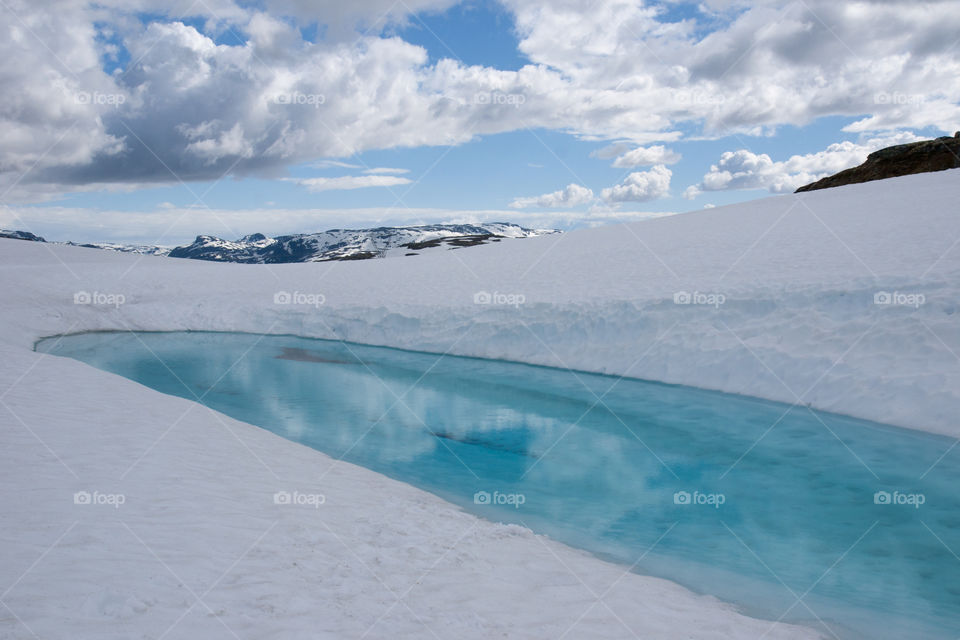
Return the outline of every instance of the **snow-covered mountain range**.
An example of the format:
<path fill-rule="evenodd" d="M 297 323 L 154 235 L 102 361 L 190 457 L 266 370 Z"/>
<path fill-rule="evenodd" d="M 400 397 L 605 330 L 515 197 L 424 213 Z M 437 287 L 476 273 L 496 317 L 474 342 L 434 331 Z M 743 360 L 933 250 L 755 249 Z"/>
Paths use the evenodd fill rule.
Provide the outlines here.
<path fill-rule="evenodd" d="M 153 255 L 166 256 L 172 251 L 171 247 L 148 245 L 120 244 L 112 243 L 85 243 L 65 242 L 66 245 L 107 250 L 128 253 L 147 255 Z"/>
<path fill-rule="evenodd" d="M 314 262 L 336 260 L 357 260 L 373 258 L 417 255 L 435 249 L 454 249 L 496 242 L 506 238 L 524 238 L 554 233 L 554 230 L 535 230 L 508 223 L 491 223 L 479 225 L 462 224 L 450 225 L 443 224 L 405 227 L 385 227 L 361 230 L 339 229 L 318 233 L 289 235 L 272 238 L 257 233 L 234 241 L 228 241 L 212 236 L 198 236 L 193 244 L 170 251 L 170 257 L 192 258 L 206 260 L 251 263 L 271 263 Z"/>
<path fill-rule="evenodd" d="M 173 248 L 159 246 L 104 243 L 82 243 L 67 242 L 63 244 L 128 253 L 198 259 L 213 261 L 266 264 L 344 260 L 358 260 L 383 257 L 414 256 L 433 250 L 447 250 L 498 242 L 506 238 L 525 238 L 556 233 L 560 231 L 544 229 L 528 229 L 512 223 L 486 223 L 482 224 L 442 224 L 402 227 L 384 227 L 369 229 L 337 229 L 317 233 L 286 235 L 273 238 L 257 233 L 232 241 L 209 235 L 199 235 L 192 244 Z M 43 238 L 27 232 L 0 230 L 0 237 L 46 242 Z"/>

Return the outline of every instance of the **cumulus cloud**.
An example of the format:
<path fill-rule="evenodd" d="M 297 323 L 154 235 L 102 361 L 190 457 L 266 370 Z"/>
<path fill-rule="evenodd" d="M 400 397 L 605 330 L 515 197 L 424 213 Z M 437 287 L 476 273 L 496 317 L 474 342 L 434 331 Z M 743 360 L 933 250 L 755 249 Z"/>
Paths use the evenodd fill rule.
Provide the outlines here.
<path fill-rule="evenodd" d="M 94 39 L 95 31 L 89 19 L 76 19 L 77 11 L 49 11 L 32 3 L 12 1 L 12 5 L 3 4 L 0 8 L 0 185 L 5 192 L 24 179 L 31 168 L 51 165 L 80 166 L 91 163 L 98 154 L 117 154 L 124 149 L 123 137 L 108 132 L 101 114 L 127 98 L 102 70 Z M 21 22 L 17 9 L 29 18 Z"/>
<path fill-rule="evenodd" d="M 673 164 L 679 161 L 682 156 L 674 151 L 662 145 L 656 145 L 648 147 L 639 147 L 624 153 L 616 158 L 612 165 L 613 167 L 622 168 L 634 168 L 644 166 L 651 166 L 661 164 Z"/>
<path fill-rule="evenodd" d="M 594 195 L 592 190 L 577 184 L 570 184 L 564 189 L 534 197 L 519 197 L 514 199 L 509 206 L 515 209 L 521 209 L 533 207 L 550 208 L 569 208 L 586 204 L 593 200 Z"/>
<path fill-rule="evenodd" d="M 892 145 L 908 143 L 920 139 L 912 133 L 902 132 L 871 138 L 861 143 L 846 141 L 832 144 L 824 150 L 815 153 L 792 156 L 785 161 L 775 162 L 766 154 L 757 154 L 745 149 L 724 152 L 717 164 L 712 165 L 700 184 L 688 187 L 683 196 L 693 198 L 705 191 L 740 190 L 745 189 L 765 189 L 773 193 L 783 193 L 795 191 L 799 187 L 842 170 L 862 163 L 870 152 Z"/>
<path fill-rule="evenodd" d="M 960 28 L 960 4 L 954 0 L 923 2 L 900 0 L 839 3 L 828 0 L 700 3 L 697 14 L 681 22 L 670 21 L 662 6 L 619 0 L 596 2 L 589 0 L 504 0 L 515 12 L 523 53 L 535 62 L 562 71 L 580 85 L 607 88 L 619 103 L 663 115 L 671 122 L 702 120 L 707 132 L 755 131 L 785 123 L 801 125 L 824 115 L 870 116 L 853 127 L 879 129 L 933 126 L 949 132 L 960 116 L 960 86 L 951 80 L 960 70 L 954 47 Z M 904 109 L 891 94 L 906 96 L 912 108 Z"/>
<path fill-rule="evenodd" d="M 609 203 L 633 202 L 646 202 L 669 194 L 672 171 L 663 165 L 658 165 L 645 172 L 632 172 L 621 184 L 602 190 L 602 198 Z"/>
<path fill-rule="evenodd" d="M 196 127 L 181 126 L 180 131 L 190 141 L 185 148 L 186 152 L 201 158 L 206 164 L 212 164 L 224 158 L 233 158 L 246 159 L 252 157 L 254 150 L 252 144 L 245 138 L 242 126 L 238 123 L 228 130 L 224 130 L 221 123 L 215 121 L 203 123 Z"/>
<path fill-rule="evenodd" d="M 305 187 L 312 192 L 319 192 L 333 190 L 350 190 L 373 187 L 388 187 L 404 185 L 413 183 L 409 178 L 386 175 L 365 175 L 363 176 L 319 177 L 293 180 L 299 185 Z"/>
<path fill-rule="evenodd" d="M 347 2 L 343 0 L 267 0 L 266 7 L 270 13 L 294 18 L 305 24 L 320 23 L 327 26 L 331 35 L 341 38 L 355 37 L 355 29 L 368 32 L 378 30 L 389 25 L 403 25 L 409 22 L 410 14 L 443 10 L 455 5 L 460 0 L 405 0 L 401 3 L 394 0 L 351 0 Z"/>
<path fill-rule="evenodd" d="M 532 63 L 516 71 L 462 63 L 451 58 L 432 61 L 423 48 L 391 35 L 387 25 L 404 23 L 412 12 L 444 10 L 455 0 L 264 1 L 214 0 L 192 4 L 186 0 L 103 0 L 99 2 L 8 0 L 0 5 L 0 184 L 6 199 L 36 200 L 63 192 L 95 188 L 132 188 L 155 183 L 217 179 L 225 175 L 278 177 L 292 164 L 386 148 L 462 144 L 480 136 L 534 127 L 565 131 L 587 139 L 625 142 L 620 165 L 669 164 L 670 155 L 653 159 L 634 147 L 676 141 L 687 128 L 713 137 L 739 131 L 766 132 L 781 124 L 802 125 L 824 115 L 857 117 L 847 130 L 861 132 L 933 126 L 952 133 L 960 120 L 960 63 L 954 44 L 960 29 L 960 0 L 837 3 L 831 0 L 702 3 L 692 18 L 676 23 L 661 6 L 622 0 L 501 0 L 515 20 L 520 50 Z M 324 36 L 316 43 L 303 40 L 301 28 L 314 24 Z M 129 64 L 115 72 L 104 67 L 129 58 Z M 729 163 L 763 162 L 743 157 Z"/>

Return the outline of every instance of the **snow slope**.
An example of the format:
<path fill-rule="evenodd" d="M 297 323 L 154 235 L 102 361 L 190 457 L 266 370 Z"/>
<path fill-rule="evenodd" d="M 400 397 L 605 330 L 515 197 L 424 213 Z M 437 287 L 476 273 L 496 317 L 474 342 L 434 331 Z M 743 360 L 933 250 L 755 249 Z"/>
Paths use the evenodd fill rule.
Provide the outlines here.
<path fill-rule="evenodd" d="M 431 496 L 185 402 L 74 362 L 29 351 L 38 336 L 93 329 L 210 329 L 296 334 L 575 367 L 700 386 L 796 402 L 930 431 L 960 435 L 960 322 L 956 313 L 960 278 L 960 171 L 948 171 L 752 202 L 690 214 L 423 256 L 416 260 L 274 265 L 217 264 L 0 239 L 0 477 L 5 487 L 0 504 L 0 637 L 161 637 L 218 637 L 363 637 L 561 637 L 759 638 L 771 627 L 664 581 L 635 575 L 517 528 L 480 521 Z M 327 502 L 319 508 L 274 505 L 270 496 L 280 490 L 324 493 Z M 77 491 L 124 495 L 122 506 L 73 504 Z M 813 637 L 812 631 L 778 624 L 769 637 Z"/>
<path fill-rule="evenodd" d="M 168 255 L 173 247 L 165 246 L 120 244 L 112 243 L 85 243 L 65 242 L 63 244 L 88 248 L 94 248 L 103 250 L 127 253 L 162 256 Z"/>
<path fill-rule="evenodd" d="M 284 333 L 555 365 L 690 385 L 803 404 L 907 427 L 960 436 L 960 375 L 960 318 L 957 314 L 960 277 L 960 171 L 953 170 L 756 201 L 694 213 L 430 255 L 407 261 L 276 265 L 209 264 L 2 240 L 3 261 L 18 277 L 6 279 L 2 319 L 8 339 L 24 345 L 36 337 L 72 329 L 208 329 Z M 109 305 L 72 305 L 77 291 L 124 295 L 126 303 L 118 310 Z M 273 303 L 281 293 L 323 295 L 324 305 Z M 675 304 L 674 296 L 685 291 L 696 304 Z M 886 294 L 895 304 L 874 304 Z"/>
<path fill-rule="evenodd" d="M 0 590 L 0 638 L 108 638 L 221 639 L 472 638 L 590 638 L 759 638 L 814 638 L 809 630 L 746 618 L 712 598 L 695 595 L 672 583 L 638 575 L 530 533 L 527 529 L 482 521 L 431 495 L 205 409 L 73 361 L 38 355 L 17 347 L 0 344 L 0 388 L 4 392 L 0 434 Z M 322 506 L 274 504 L 273 494 L 282 491 L 324 495 Z M 75 492 L 122 497 L 96 504 L 74 505 Z"/>

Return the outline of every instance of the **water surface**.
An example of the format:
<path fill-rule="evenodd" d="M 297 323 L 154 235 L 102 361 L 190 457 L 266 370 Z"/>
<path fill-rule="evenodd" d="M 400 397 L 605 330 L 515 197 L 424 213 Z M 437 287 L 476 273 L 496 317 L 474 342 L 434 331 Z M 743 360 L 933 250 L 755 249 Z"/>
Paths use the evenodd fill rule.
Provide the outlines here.
<path fill-rule="evenodd" d="M 422 488 L 489 519 L 520 524 L 643 573 L 660 576 L 737 604 L 748 615 L 811 625 L 832 638 L 955 638 L 960 636 L 960 540 L 960 447 L 950 452 L 951 439 L 777 403 L 690 388 L 497 361 L 454 357 L 284 336 L 192 333 L 90 333 L 40 341 L 38 350 L 75 358 L 166 393 L 187 398 L 295 441 Z"/>

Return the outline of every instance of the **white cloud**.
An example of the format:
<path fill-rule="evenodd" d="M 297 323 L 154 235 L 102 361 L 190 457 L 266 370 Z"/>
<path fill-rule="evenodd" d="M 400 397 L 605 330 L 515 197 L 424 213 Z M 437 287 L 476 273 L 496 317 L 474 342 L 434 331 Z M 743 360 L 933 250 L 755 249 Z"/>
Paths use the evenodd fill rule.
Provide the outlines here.
<path fill-rule="evenodd" d="M 397 175 L 409 173 L 409 169 L 382 167 L 378 167 L 376 168 L 370 168 L 363 171 L 364 174 L 389 175 Z"/>
<path fill-rule="evenodd" d="M 889 146 L 911 142 L 920 139 L 912 133 L 901 132 L 869 139 L 861 143 L 847 141 L 831 144 L 827 149 L 815 153 L 793 156 L 783 162 L 775 162 L 766 154 L 757 154 L 744 149 L 723 153 L 718 163 L 712 166 L 700 184 L 688 187 L 683 196 L 693 199 L 703 191 L 713 191 L 747 189 L 766 189 L 773 193 L 793 192 L 799 187 L 845 169 L 861 164 L 872 151 Z"/>
<path fill-rule="evenodd" d="M 631 202 L 646 202 L 669 194 L 672 171 L 663 165 L 658 165 L 645 172 L 632 172 L 621 184 L 602 190 L 602 198 L 609 203 Z"/>
<path fill-rule="evenodd" d="M 570 184 L 564 189 L 534 197 L 516 197 L 509 206 L 515 209 L 520 209 L 533 207 L 550 208 L 568 208 L 582 205 L 590 202 L 595 197 L 592 190 L 577 184 Z"/>
<path fill-rule="evenodd" d="M 335 160 L 320 160 L 309 164 L 311 168 L 321 169 L 334 168 L 357 169 L 361 169 L 362 165 L 353 164 Z"/>
<path fill-rule="evenodd" d="M 658 6 L 624 0 L 597 2 L 590 0 L 503 0 L 515 12 L 522 51 L 534 62 L 562 71 L 575 85 L 595 87 L 597 100 L 605 89 L 622 106 L 664 116 L 670 123 L 703 120 L 707 132 L 749 131 L 786 123 L 801 125 L 824 115 L 870 116 L 854 126 L 856 130 L 935 126 L 949 132 L 960 116 L 960 86 L 953 79 L 960 75 L 960 61 L 955 54 L 956 33 L 960 33 L 960 2 L 947 0 L 932 3 L 897 0 L 851 2 L 771 0 L 760 2 L 717 1 L 699 4 L 701 13 L 681 22 L 666 22 Z M 884 100 L 883 92 L 897 92 L 924 106 L 905 110 L 896 100 Z M 717 29 L 703 36 L 702 27 Z"/>
<path fill-rule="evenodd" d="M 349 190 L 373 187 L 387 187 L 405 185 L 413 182 L 408 178 L 382 175 L 367 175 L 365 176 L 347 176 L 330 178 L 320 177 L 294 180 L 298 185 L 306 187 L 310 192 L 319 192 L 331 190 Z"/>
<path fill-rule="evenodd" d="M 224 130 L 220 123 L 206 122 L 195 128 L 185 127 L 182 131 L 187 138 L 194 141 L 186 145 L 185 150 L 204 159 L 206 163 L 211 164 L 225 158 L 247 159 L 252 157 L 254 153 L 253 145 L 245 139 L 243 129 L 240 123 L 236 123 L 230 130 Z M 213 129 L 217 133 L 211 133 Z M 212 135 L 207 137 L 208 132 Z"/>
<path fill-rule="evenodd" d="M 521 52 L 533 63 L 515 71 L 465 65 L 452 58 L 432 62 L 423 48 L 383 34 L 385 24 L 403 24 L 411 11 L 443 10 L 454 0 L 376 0 L 340 1 L 268 0 L 259 6 L 230 0 L 210 0 L 192 5 L 186 0 L 103 0 L 99 2 L 6 0 L 0 7 L 0 190 L 16 187 L 4 199 L 37 200 L 68 191 L 216 179 L 225 174 L 275 176 L 289 165 L 386 148 L 462 144 L 479 136 L 529 128 L 562 130 L 584 138 L 630 144 L 615 155 L 628 156 L 631 147 L 676 141 L 681 129 L 702 127 L 708 136 L 741 131 L 766 132 L 781 124 L 802 125 L 827 114 L 858 118 L 847 130 L 854 132 L 933 126 L 952 134 L 960 120 L 960 63 L 954 44 L 960 29 L 960 0 L 860 2 L 766 0 L 760 3 L 714 0 L 701 4 L 702 15 L 680 22 L 668 22 L 661 7 L 625 0 L 502 0 L 515 17 Z M 135 64 L 115 75 L 103 71 L 102 60 L 117 57 L 119 43 Z M 304 43 L 298 27 L 317 22 L 328 38 Z M 217 44 L 213 36 L 228 29 L 246 35 L 246 43 Z M 201 21 L 179 22 L 184 11 Z M 144 26 L 142 15 L 162 16 Z"/>
<path fill-rule="evenodd" d="M 615 159 L 612 166 L 619 168 L 632 168 L 646 166 L 673 164 L 679 161 L 682 156 L 671 149 L 667 148 L 662 145 L 656 145 L 648 147 L 639 147 L 624 153 Z"/>
<path fill-rule="evenodd" d="M 409 15 L 425 11 L 436 11 L 449 8 L 460 0 L 405 0 L 401 2 L 394 0 L 266 0 L 267 9 L 272 13 L 291 17 L 308 24 L 315 21 L 328 25 L 334 36 L 341 38 L 355 37 L 355 29 L 362 31 L 376 31 L 390 24 L 404 25 L 409 21 Z"/>
<path fill-rule="evenodd" d="M 0 190 L 6 200 L 15 195 L 8 192 L 11 187 L 21 183 L 33 173 L 51 165 L 80 166 L 90 163 L 99 154 L 117 154 L 125 147 L 122 138 L 109 133 L 100 115 L 129 97 L 102 71 L 92 23 L 87 19 L 77 19 L 77 11 L 68 9 L 61 11 L 34 3 L 13 2 L 0 4 Z"/>

